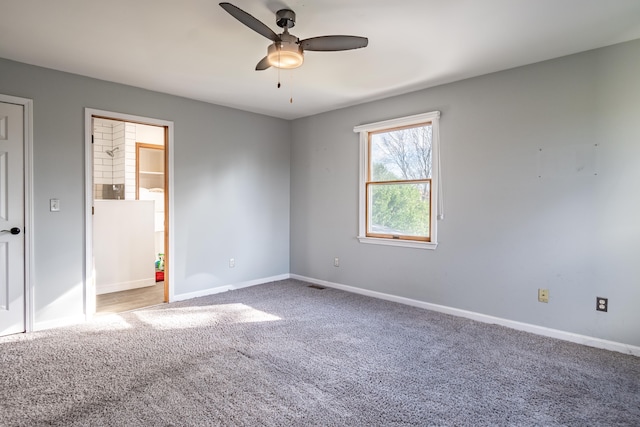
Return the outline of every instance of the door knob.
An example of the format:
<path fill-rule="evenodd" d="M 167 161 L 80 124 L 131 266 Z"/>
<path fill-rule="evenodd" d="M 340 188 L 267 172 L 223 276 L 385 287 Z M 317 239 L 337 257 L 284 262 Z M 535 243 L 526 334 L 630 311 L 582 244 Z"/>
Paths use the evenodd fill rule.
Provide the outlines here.
<path fill-rule="evenodd" d="M 9 230 L 0 230 L 0 232 L 8 232 L 12 234 L 12 235 L 16 235 L 20 233 L 21 232 L 20 228 L 16 227 L 14 227 Z"/>

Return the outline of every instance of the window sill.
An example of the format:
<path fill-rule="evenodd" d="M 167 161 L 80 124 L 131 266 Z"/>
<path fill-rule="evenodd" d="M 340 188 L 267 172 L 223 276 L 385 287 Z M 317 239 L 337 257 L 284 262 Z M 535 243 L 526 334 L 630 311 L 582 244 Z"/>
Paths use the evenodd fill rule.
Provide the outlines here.
<path fill-rule="evenodd" d="M 362 243 L 383 245 L 405 247 L 409 248 L 420 249 L 435 250 L 437 246 L 437 242 L 423 242 L 404 240 L 377 238 L 358 236 L 358 240 Z"/>

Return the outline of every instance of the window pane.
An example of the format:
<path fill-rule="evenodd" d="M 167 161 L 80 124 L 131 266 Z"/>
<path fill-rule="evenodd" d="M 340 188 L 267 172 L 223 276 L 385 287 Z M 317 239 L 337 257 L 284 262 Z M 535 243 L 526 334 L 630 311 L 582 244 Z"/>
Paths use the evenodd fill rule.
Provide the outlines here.
<path fill-rule="evenodd" d="M 416 127 L 371 134 L 370 156 L 372 181 L 431 179 L 432 128 L 430 124 Z"/>
<path fill-rule="evenodd" d="M 385 184 L 370 184 L 370 212 L 368 233 L 395 235 L 402 236 L 429 237 L 430 193 L 430 181 L 421 183 Z"/>

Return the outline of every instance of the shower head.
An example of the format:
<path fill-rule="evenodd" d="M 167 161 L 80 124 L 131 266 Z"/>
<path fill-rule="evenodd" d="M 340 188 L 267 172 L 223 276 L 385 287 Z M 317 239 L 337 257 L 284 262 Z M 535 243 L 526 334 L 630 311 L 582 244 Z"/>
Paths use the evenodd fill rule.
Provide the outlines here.
<path fill-rule="evenodd" d="M 119 147 L 116 147 L 111 150 L 106 150 L 106 154 L 107 154 L 111 157 L 113 158 L 114 157 L 114 153 L 119 150 Z"/>

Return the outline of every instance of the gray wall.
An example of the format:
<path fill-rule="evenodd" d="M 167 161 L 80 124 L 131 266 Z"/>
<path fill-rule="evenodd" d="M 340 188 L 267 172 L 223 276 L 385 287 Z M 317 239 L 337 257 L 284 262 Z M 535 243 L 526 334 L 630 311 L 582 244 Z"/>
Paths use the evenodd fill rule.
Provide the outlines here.
<path fill-rule="evenodd" d="M 175 251 L 173 258 L 175 293 L 179 294 L 290 273 L 639 346 L 640 311 L 635 306 L 640 299 L 640 230 L 638 193 L 640 145 L 640 40 L 607 48 L 472 79 L 290 122 L 0 59 L 0 93 L 34 99 L 35 316 L 39 324 L 82 314 L 84 239 L 84 107 L 170 120 L 175 123 Z M 440 109 L 445 220 L 439 223 L 440 246 L 435 252 L 357 243 L 358 139 L 352 126 Z M 553 174 L 538 178 L 538 149 L 552 151 L 597 145 L 598 174 Z M 610 313 L 595 312 L 595 296 L 610 298 Z M 550 288 L 550 304 L 537 303 L 537 288 Z M 49 213 L 48 198 L 60 198 L 62 212 Z M 228 258 L 236 258 L 236 269 L 228 269 Z M 332 267 L 335 255 L 341 258 L 340 268 Z"/>
<path fill-rule="evenodd" d="M 640 346 L 640 261 L 640 220 L 640 162 L 640 41 L 618 45 L 301 119 L 292 122 L 291 217 L 291 272 L 299 275 L 633 345 Z M 445 220 L 439 222 L 439 247 L 434 251 L 362 244 L 356 240 L 358 212 L 358 137 L 353 126 L 440 109 Z M 597 174 L 551 166 L 562 154 L 584 150 L 597 160 Z M 609 297 L 609 313 L 595 312 L 596 296 Z M 550 289 L 550 303 L 537 302 L 537 288 Z M 550 156 L 538 167 L 540 147 Z M 332 266 L 335 256 L 340 257 L 340 268 Z M 541 179 L 538 170 L 546 171 Z"/>
<path fill-rule="evenodd" d="M 289 214 L 290 124 L 286 121 L 144 90 L 36 67 L 0 59 L 0 93 L 34 99 L 34 160 L 35 316 L 37 324 L 81 315 L 83 311 L 84 226 L 84 107 L 174 121 L 175 129 L 174 197 L 175 251 L 172 258 L 175 275 L 175 294 L 187 293 L 289 273 Z M 56 213 L 49 212 L 49 198 L 60 198 L 62 210 Z M 229 257 L 236 258 L 236 268 L 228 268 Z"/>

